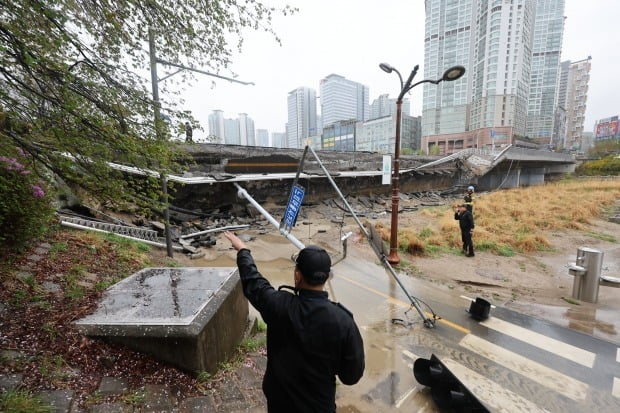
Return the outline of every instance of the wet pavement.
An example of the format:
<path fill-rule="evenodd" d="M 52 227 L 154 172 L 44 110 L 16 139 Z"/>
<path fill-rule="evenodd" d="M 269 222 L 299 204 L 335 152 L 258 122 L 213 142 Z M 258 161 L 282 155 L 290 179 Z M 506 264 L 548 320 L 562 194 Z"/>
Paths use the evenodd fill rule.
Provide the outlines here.
<path fill-rule="evenodd" d="M 450 360 L 451 370 L 459 372 L 470 389 L 493 411 L 620 412 L 620 350 L 617 344 L 504 308 L 492 308 L 490 318 L 482 322 L 475 321 L 466 311 L 471 303 L 468 298 L 424 284 L 406 276 L 400 277 L 410 293 L 422 298 L 441 318 L 433 329 L 425 328 L 415 310 L 409 308 L 407 297 L 381 267 L 371 271 L 359 250 L 334 268 L 335 275 L 330 285 L 331 293 L 353 312 L 363 332 L 368 362 L 366 374 L 358 386 L 339 388 L 339 405 L 352 411 L 431 411 L 435 408 L 428 389 L 417 383 L 412 373 L 412 364 L 417 357 L 429 358 L 433 353 L 443 361 Z M 393 319 L 404 320 L 394 324 Z"/>
<path fill-rule="evenodd" d="M 398 285 L 380 265 L 368 245 L 349 246 L 349 257 L 334 266 L 334 275 L 327 285 L 330 298 L 341 303 L 353 312 L 364 339 L 366 354 L 366 370 L 363 378 L 354 386 L 337 385 L 338 412 L 438 412 L 429 389 L 416 381 L 412 372 L 414 360 L 435 355 L 492 411 L 519 412 L 620 412 L 620 343 L 596 337 L 615 337 L 620 326 L 620 301 L 574 307 L 539 307 L 541 316 L 548 316 L 553 322 L 529 316 L 509 308 L 493 307 L 487 320 L 480 322 L 471 318 L 467 311 L 473 297 L 465 297 L 448 288 L 403 275 L 399 276 L 409 293 L 424 300 L 424 309 L 439 315 L 434 329 L 427 328 Z M 254 353 L 251 366 L 239 365 L 231 376 L 203 397 L 171 396 L 172 390 L 149 385 L 140 405 L 121 404 L 92 406 L 88 412 L 266 412 L 260 381 L 266 364 L 265 355 Z M 259 269 L 275 286 L 292 282 L 293 263 L 288 257 L 297 250 L 284 239 L 255 240 L 250 246 L 254 250 Z M 56 397 L 56 412 L 77 412 L 71 405 L 71 391 L 43 395 L 47 400 Z M 222 256 L 211 262 L 214 266 L 230 267 L 234 262 L 234 252 L 222 250 Z M 112 378 L 103 378 L 100 390 L 123 392 L 126 388 Z M 20 377 L 0 377 L 0 384 L 17 385 Z M 611 289 L 604 294 L 620 294 L 619 289 Z"/>
<path fill-rule="evenodd" d="M 579 306 L 555 307 L 537 305 L 537 312 L 553 321 L 532 317 L 511 309 L 492 306 L 489 319 L 478 323 L 467 311 L 474 297 L 463 296 L 444 286 L 429 283 L 403 274 L 399 276 L 409 293 L 422 299 L 428 317 L 434 311 L 440 318 L 433 329 L 426 328 L 405 294 L 387 271 L 381 266 L 368 246 L 357 244 L 349 248 L 348 257 L 333 267 L 334 277 L 326 284 L 330 298 L 341 303 L 353 312 L 364 338 L 367 364 L 364 376 L 356 386 L 337 386 L 338 412 L 361 412 L 438 411 L 429 389 L 416 381 L 412 370 L 414 361 L 420 357 L 428 359 L 433 354 L 440 358 L 491 411 L 522 412 L 581 412 L 585 411 L 620 412 L 620 343 L 609 341 L 608 337 L 615 337 L 620 326 L 620 300 L 603 300 L 598 304 L 583 303 Z M 284 240 L 269 239 L 278 247 L 264 249 L 259 240 L 254 246 L 259 269 L 276 285 L 292 283 L 293 264 L 288 257 L 296 250 Z M 620 296 L 619 289 L 602 290 L 602 294 Z M 467 257 L 454 257 L 465 265 Z M 222 265 L 230 264 L 224 259 Z"/>

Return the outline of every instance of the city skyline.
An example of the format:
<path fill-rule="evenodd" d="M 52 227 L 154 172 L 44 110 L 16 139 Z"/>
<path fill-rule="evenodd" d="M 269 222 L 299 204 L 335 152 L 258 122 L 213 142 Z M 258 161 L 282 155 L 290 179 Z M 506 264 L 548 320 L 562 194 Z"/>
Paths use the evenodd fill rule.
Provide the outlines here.
<path fill-rule="evenodd" d="M 398 76 L 380 71 L 378 64 L 385 61 L 396 67 L 405 78 L 416 64 L 423 65 L 424 51 L 424 1 L 367 1 L 363 7 L 356 7 L 359 3 L 347 0 L 335 3 L 319 0 L 309 3 L 294 0 L 286 2 L 301 9 L 293 16 L 275 18 L 274 29 L 283 42 L 281 48 L 269 34 L 254 32 L 244 32 L 245 46 L 242 53 L 233 55 L 231 68 L 240 80 L 256 82 L 256 86 L 243 86 L 220 80 L 199 78 L 190 91 L 182 92 L 186 108 L 192 111 L 204 130 L 203 135 L 208 132 L 206 118 L 214 109 L 221 109 L 227 116 L 247 112 L 255 121 L 256 127 L 274 132 L 284 132 L 287 116 L 287 93 L 299 87 L 309 87 L 318 90 L 320 80 L 333 73 L 369 86 L 370 101 L 386 93 L 393 99 L 399 90 Z M 564 40 L 561 59 L 576 61 L 592 56 L 592 71 L 585 125 L 585 132 L 593 130 L 595 120 L 613 116 L 618 110 L 614 104 L 615 93 L 619 88 L 614 76 L 620 68 L 620 58 L 612 51 L 614 10 L 620 11 L 620 5 L 610 0 L 603 0 L 594 8 L 576 0 L 566 0 Z M 411 102 L 411 114 L 416 116 L 422 113 L 422 88 L 417 88 L 408 96 Z M 319 29 L 337 25 L 347 29 L 333 31 L 336 35 L 327 35 Z M 421 69 L 416 79 L 426 78 Z M 283 4 L 283 2 L 268 2 L 268 4 Z M 601 7 L 607 12 L 600 14 Z"/>

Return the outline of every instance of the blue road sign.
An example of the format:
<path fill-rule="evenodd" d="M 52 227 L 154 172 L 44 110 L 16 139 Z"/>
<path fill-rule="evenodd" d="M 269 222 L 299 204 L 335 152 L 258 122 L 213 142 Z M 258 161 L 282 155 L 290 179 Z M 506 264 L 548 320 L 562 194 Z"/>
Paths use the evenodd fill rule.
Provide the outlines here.
<path fill-rule="evenodd" d="M 304 188 L 298 185 L 293 185 L 289 199 L 288 204 L 285 210 L 284 216 L 282 222 L 285 228 L 289 230 L 294 226 L 301 207 L 305 192 Z"/>

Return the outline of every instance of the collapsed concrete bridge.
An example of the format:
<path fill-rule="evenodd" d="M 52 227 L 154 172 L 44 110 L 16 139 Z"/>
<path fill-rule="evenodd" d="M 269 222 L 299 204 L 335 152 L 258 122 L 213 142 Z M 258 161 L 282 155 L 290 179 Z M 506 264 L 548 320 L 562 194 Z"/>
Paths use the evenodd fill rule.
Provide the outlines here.
<path fill-rule="evenodd" d="M 240 183 L 259 201 L 269 201 L 279 204 L 285 204 L 304 150 L 205 144 L 186 146 L 187 153 L 195 160 L 194 166 L 182 176 L 171 176 L 170 181 L 181 183 L 175 187 L 173 204 L 191 210 L 211 210 L 238 202 L 234 182 Z M 575 170 L 575 161 L 569 154 L 510 147 L 498 152 L 474 149 L 467 149 L 446 157 L 428 156 L 400 156 L 400 192 L 412 192 L 461 190 L 464 186 L 475 185 L 478 191 L 537 185 L 558 179 Z M 357 195 L 388 195 L 392 186 L 382 184 L 383 156 L 377 153 L 356 152 L 317 151 L 319 157 L 344 194 Z M 306 156 L 299 183 L 306 188 L 306 200 L 312 202 L 337 196 L 313 156 Z"/>

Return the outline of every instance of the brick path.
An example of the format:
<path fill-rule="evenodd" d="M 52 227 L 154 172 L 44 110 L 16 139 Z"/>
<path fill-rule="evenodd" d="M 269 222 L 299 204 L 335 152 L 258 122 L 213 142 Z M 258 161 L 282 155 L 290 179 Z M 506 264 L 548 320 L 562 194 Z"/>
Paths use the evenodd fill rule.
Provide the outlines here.
<path fill-rule="evenodd" d="M 226 412 L 233 413 L 242 412 L 257 413 L 266 411 L 266 403 L 261 387 L 263 373 L 266 366 L 266 357 L 258 353 L 253 353 L 250 357 L 258 368 L 254 369 L 241 363 L 229 374 L 204 395 L 197 397 L 188 397 L 178 396 L 166 385 L 147 384 L 144 388 L 144 397 L 134 404 L 119 402 L 94 404 L 85 410 L 78 408 L 74 398 L 75 393 L 70 390 L 48 390 L 35 393 L 44 403 L 52 406 L 52 413 L 155 413 Z M 122 379 L 111 377 L 102 377 L 98 389 L 92 396 L 102 398 L 109 396 L 127 396 L 136 392 L 130 392 L 126 382 Z M 20 386 L 23 377 L 19 372 L 10 374 L 0 374 L 0 392 L 16 389 Z M 18 352 L 10 351 L 3 351 L 0 355 L 1 359 L 6 360 L 23 355 Z"/>

